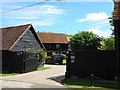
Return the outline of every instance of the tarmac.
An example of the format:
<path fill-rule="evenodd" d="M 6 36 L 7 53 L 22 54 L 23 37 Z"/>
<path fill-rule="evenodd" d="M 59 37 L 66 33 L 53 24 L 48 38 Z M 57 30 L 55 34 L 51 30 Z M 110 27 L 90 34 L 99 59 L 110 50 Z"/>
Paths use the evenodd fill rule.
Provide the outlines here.
<path fill-rule="evenodd" d="M 40 71 L 35 71 L 27 73 L 20 74 L 12 76 L 10 76 L 0 77 L 0 81 L 2 89 L 3 90 L 15 90 L 13 89 L 22 90 L 26 89 L 29 90 L 43 90 L 41 89 L 48 90 L 59 89 L 64 90 L 62 89 L 69 90 L 61 84 L 61 82 L 65 77 L 66 65 L 46 65 L 43 67 L 49 67 L 51 68 Z"/>

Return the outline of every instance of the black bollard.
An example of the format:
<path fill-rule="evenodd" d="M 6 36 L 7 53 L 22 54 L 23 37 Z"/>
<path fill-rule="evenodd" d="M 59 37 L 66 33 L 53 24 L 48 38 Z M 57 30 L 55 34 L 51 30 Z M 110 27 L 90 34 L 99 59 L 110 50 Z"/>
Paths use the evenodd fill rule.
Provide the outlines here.
<path fill-rule="evenodd" d="M 94 74 L 91 74 L 91 86 L 94 86 L 93 83 Z"/>

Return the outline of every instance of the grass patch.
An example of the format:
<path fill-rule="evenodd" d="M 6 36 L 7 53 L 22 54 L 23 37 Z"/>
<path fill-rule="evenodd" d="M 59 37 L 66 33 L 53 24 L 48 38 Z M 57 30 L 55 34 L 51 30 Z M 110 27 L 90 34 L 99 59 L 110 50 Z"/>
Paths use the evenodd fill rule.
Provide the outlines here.
<path fill-rule="evenodd" d="M 50 69 L 50 67 L 41 67 L 36 69 L 38 70 L 36 71 L 47 70 L 45 69 Z"/>
<path fill-rule="evenodd" d="M 64 59 L 62 64 L 65 65 L 66 65 L 66 59 Z"/>
<path fill-rule="evenodd" d="M 10 73 L 4 72 L 6 73 L 0 73 L 0 76 L 4 77 L 5 76 L 13 76 L 18 74 L 20 73 Z"/>
<path fill-rule="evenodd" d="M 11 76 L 18 75 L 20 73 L 15 73 L 3 72 L 4 73 L 0 73 L 0 76 L 4 77 L 5 76 Z M 37 68 L 37 71 L 45 70 L 46 69 L 50 69 L 50 67 L 40 67 L 42 68 Z"/>
<path fill-rule="evenodd" d="M 81 79 L 75 78 L 71 78 L 69 79 L 65 82 L 63 82 L 63 85 L 69 88 L 71 89 L 69 90 L 118 90 L 117 87 L 117 83 L 111 83 L 99 82 L 94 80 L 93 85 L 92 87 L 91 84 L 91 80 L 87 79 Z"/>

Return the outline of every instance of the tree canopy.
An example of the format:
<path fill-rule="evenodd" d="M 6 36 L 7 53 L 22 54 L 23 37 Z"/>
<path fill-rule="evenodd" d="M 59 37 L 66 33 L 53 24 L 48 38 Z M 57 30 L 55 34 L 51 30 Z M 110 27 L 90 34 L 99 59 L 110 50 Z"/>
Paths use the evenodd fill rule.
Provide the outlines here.
<path fill-rule="evenodd" d="M 101 39 L 103 40 L 101 40 L 101 45 L 102 45 L 100 49 L 101 50 L 115 50 L 115 40 L 113 36 L 110 37 Z"/>
<path fill-rule="evenodd" d="M 83 32 L 80 32 L 74 35 L 70 38 L 70 45 L 72 50 L 97 50 L 100 46 L 100 37 L 98 35 L 94 34 L 91 32 L 85 31 L 81 31 Z"/>

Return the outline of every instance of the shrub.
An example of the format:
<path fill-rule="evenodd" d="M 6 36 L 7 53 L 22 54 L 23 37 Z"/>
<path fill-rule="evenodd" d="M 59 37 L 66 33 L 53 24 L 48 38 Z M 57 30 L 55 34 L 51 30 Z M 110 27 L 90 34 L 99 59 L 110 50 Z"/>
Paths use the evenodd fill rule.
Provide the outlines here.
<path fill-rule="evenodd" d="M 66 55 L 65 54 L 61 54 L 61 56 L 64 58 L 62 59 L 66 59 Z"/>
<path fill-rule="evenodd" d="M 42 61 L 40 60 L 45 60 L 46 56 L 47 56 L 46 52 L 42 49 L 40 49 L 38 53 L 39 60 Z"/>

